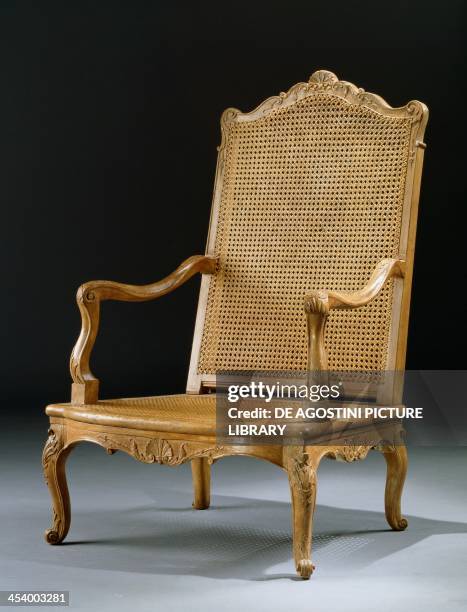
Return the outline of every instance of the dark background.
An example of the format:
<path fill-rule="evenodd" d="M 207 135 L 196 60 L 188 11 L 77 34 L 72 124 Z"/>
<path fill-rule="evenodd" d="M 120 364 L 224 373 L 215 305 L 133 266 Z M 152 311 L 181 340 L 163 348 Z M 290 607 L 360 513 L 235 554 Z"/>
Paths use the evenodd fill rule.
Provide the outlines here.
<path fill-rule="evenodd" d="M 48 402 L 69 399 L 68 357 L 81 325 L 73 297 L 80 282 L 100 278 L 139 283 L 154 282 L 173 270 L 187 256 L 204 252 L 219 135 L 218 116 L 227 105 L 249 110 L 265 98 L 308 78 L 316 69 L 326 68 L 366 89 L 382 94 L 395 107 L 417 97 L 430 108 L 420 213 L 407 367 L 425 369 L 456 369 L 465 368 L 465 148 L 463 88 L 465 79 L 465 15 L 462 0 L 389 2 L 191 2 L 52 2 L 19 3 L 3 1 L 0 6 L 0 70 L 2 258 L 2 397 L 25 401 L 35 412 Z M 94 353 L 93 370 L 101 380 L 103 396 L 184 391 L 200 280 L 194 280 L 160 301 L 140 304 L 104 303 L 100 336 Z"/>

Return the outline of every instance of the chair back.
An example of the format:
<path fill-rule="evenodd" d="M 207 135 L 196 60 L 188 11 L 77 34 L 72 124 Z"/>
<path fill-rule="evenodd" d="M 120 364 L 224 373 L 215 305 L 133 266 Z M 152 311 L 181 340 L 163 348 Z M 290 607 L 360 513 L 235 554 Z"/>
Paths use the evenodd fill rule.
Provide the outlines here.
<path fill-rule="evenodd" d="M 373 371 L 404 368 L 417 212 L 423 152 L 423 136 L 428 114 L 424 104 L 415 100 L 400 108 L 392 108 L 376 94 L 368 93 L 324 70 L 315 72 L 308 82 L 295 85 L 287 92 L 268 99 L 248 114 L 229 107 L 221 118 L 222 141 L 219 152 L 207 253 L 220 256 L 218 273 L 203 277 L 187 391 L 196 393 L 215 384 L 215 374 L 220 371 L 305 370 L 307 365 L 307 334 L 303 300 L 310 289 L 353 291 L 364 287 L 379 260 L 392 256 L 407 260 L 406 278 L 391 280 L 377 298 L 365 308 L 331 312 L 326 335 L 330 370 Z"/>

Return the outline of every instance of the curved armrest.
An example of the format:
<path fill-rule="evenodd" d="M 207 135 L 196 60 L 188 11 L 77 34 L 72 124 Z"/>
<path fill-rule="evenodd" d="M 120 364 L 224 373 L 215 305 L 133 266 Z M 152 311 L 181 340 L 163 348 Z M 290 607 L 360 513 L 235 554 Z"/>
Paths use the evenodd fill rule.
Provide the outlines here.
<path fill-rule="evenodd" d="M 128 301 L 140 302 L 152 300 L 167 294 L 179 287 L 197 273 L 212 274 L 216 271 L 217 258 L 212 256 L 203 256 L 197 255 L 185 260 L 174 272 L 160 281 L 151 284 L 138 286 L 109 281 L 90 281 L 80 286 L 77 292 L 76 300 L 81 314 L 82 324 L 80 335 L 73 349 L 70 360 L 70 372 L 73 380 L 72 391 L 72 403 L 97 403 L 99 380 L 92 374 L 89 363 L 92 350 L 98 333 L 100 310 L 100 302 L 105 300 Z"/>
<path fill-rule="evenodd" d="M 305 298 L 305 310 L 307 314 L 308 326 L 308 370 L 327 370 L 327 356 L 324 344 L 325 325 L 331 309 L 350 309 L 362 307 L 370 302 L 379 294 L 387 280 L 393 277 L 405 277 L 405 261 L 400 259 L 383 259 L 378 263 L 367 284 L 363 289 L 355 292 L 340 292 L 323 290 L 311 291 Z"/>
<path fill-rule="evenodd" d="M 379 294 L 387 280 L 394 276 L 399 277 L 404 277 L 405 273 L 405 261 L 398 259 L 383 259 L 378 264 L 372 274 L 367 284 L 363 289 L 353 292 L 340 292 L 323 290 L 311 291 L 305 298 L 305 308 L 306 312 L 313 312 L 326 313 L 333 309 L 349 309 L 358 308 L 367 304 L 371 301 Z"/>

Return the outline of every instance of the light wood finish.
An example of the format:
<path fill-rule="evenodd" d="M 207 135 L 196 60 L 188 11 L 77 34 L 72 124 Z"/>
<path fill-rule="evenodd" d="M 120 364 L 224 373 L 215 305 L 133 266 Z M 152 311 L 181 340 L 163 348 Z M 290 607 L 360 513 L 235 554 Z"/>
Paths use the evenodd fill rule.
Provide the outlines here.
<path fill-rule="evenodd" d="M 349 293 L 362 287 L 378 262 L 385 258 L 406 260 L 406 279 L 394 278 L 366 309 L 337 312 L 328 322 L 329 367 L 334 370 L 391 370 L 404 368 L 419 189 L 424 149 L 423 136 L 428 117 L 427 107 L 416 99 L 399 108 L 393 108 L 379 96 L 365 91 L 327 71 L 317 71 L 307 81 L 265 101 L 250 113 L 229 107 L 221 117 L 222 140 L 219 151 L 207 252 L 219 255 L 220 263 L 217 275 L 203 278 L 187 387 L 189 394 L 215 388 L 215 370 L 306 370 L 306 328 L 299 310 L 306 292 L 325 288 Z M 348 345 L 359 348 L 348 352 Z"/>
<path fill-rule="evenodd" d="M 51 528 L 45 531 L 45 539 L 50 544 L 56 544 L 61 542 L 66 536 L 69 530 L 71 518 L 70 501 L 65 472 L 65 464 L 72 447 L 71 445 L 65 447 L 66 435 L 65 424 L 56 424 L 49 429 L 49 434 L 43 451 L 42 462 L 46 484 L 48 485 L 52 500 L 52 524 Z"/>
<path fill-rule="evenodd" d="M 176 466 L 191 462 L 195 509 L 207 509 L 210 502 L 210 471 L 212 463 L 225 456 L 244 455 L 269 461 L 287 471 L 292 501 L 293 554 L 297 573 L 306 580 L 314 569 L 311 559 L 313 513 L 316 501 L 318 467 L 323 456 L 351 462 L 365 458 L 371 449 L 382 451 L 387 463 L 385 506 L 387 520 L 393 529 L 402 530 L 408 525 L 401 515 L 400 503 L 407 466 L 407 452 L 400 440 L 402 426 L 387 421 L 362 430 L 359 423 L 323 422 L 315 445 L 234 445 L 216 440 L 216 395 L 204 393 L 216 387 L 215 372 L 225 364 L 233 370 L 301 369 L 301 364 L 317 375 L 338 364 L 389 369 L 404 368 L 419 191 L 424 148 L 423 137 L 429 112 L 421 102 L 413 101 L 401 108 L 391 108 L 381 97 L 364 91 L 326 71 L 316 71 L 309 80 L 263 102 L 250 114 L 227 108 L 221 119 L 222 130 L 206 256 L 193 256 L 162 281 L 142 286 L 95 280 L 80 287 L 76 297 L 82 320 L 81 332 L 71 355 L 72 402 L 47 406 L 50 428 L 43 454 L 43 466 L 52 501 L 52 527 L 46 531 L 46 542 L 58 545 L 66 536 L 70 526 L 70 505 L 65 472 L 66 459 L 75 445 L 85 441 L 97 444 L 111 454 L 121 450 L 142 463 Z M 179 287 L 196 273 L 203 274 L 186 393 L 169 396 L 104 400 L 98 398 L 99 382 L 90 369 L 91 354 L 98 331 L 101 300 L 143 301 L 158 298 Z M 402 391 L 400 387 L 390 389 L 393 399 Z"/>
<path fill-rule="evenodd" d="M 194 496 L 193 507 L 196 509 L 205 509 L 209 508 L 210 502 L 210 468 L 209 459 L 201 457 L 192 460 L 191 465 L 193 480 Z"/>
<path fill-rule="evenodd" d="M 311 559 L 312 521 L 315 507 L 317 480 L 316 475 L 318 464 L 316 453 L 308 452 L 303 447 L 287 446 L 284 450 L 284 461 L 289 480 L 292 502 L 293 551 L 296 571 L 303 578 L 308 580 L 314 569 Z"/>
<path fill-rule="evenodd" d="M 360 308 L 367 305 L 378 296 L 387 281 L 394 276 L 403 278 L 405 273 L 405 264 L 403 260 L 389 258 L 379 262 L 372 274 L 366 286 L 356 292 L 341 292 L 321 290 L 310 292 L 305 298 L 305 310 L 307 314 L 308 330 L 308 371 L 322 371 L 328 369 L 328 359 L 325 344 L 325 331 L 330 311 L 334 309 L 349 309 Z"/>
<path fill-rule="evenodd" d="M 97 402 L 99 382 L 90 369 L 90 357 L 98 333 L 100 312 L 100 302 L 107 300 L 136 302 L 149 301 L 163 296 L 173 291 L 184 283 L 197 273 L 208 274 L 214 273 L 216 266 L 217 258 L 208 256 L 193 256 L 186 260 L 171 274 L 162 280 L 151 284 L 140 286 L 119 283 L 112 281 L 91 281 L 80 286 L 77 292 L 76 300 L 81 314 L 82 322 L 81 332 L 70 357 L 70 372 L 73 380 L 72 391 L 72 401 L 81 404 Z"/>
<path fill-rule="evenodd" d="M 406 477 L 408 460 L 406 446 L 399 445 L 392 448 L 382 449 L 387 465 L 387 476 L 385 494 L 385 507 L 386 517 L 389 524 L 394 530 L 399 531 L 406 529 L 408 524 L 407 520 L 401 516 L 401 500 L 403 487 Z"/>
<path fill-rule="evenodd" d="M 173 433 L 204 435 L 215 435 L 215 419 L 216 399 L 214 394 L 206 394 L 197 396 L 178 394 L 179 395 L 134 398 L 111 400 L 102 400 L 97 403 L 83 405 L 69 404 L 52 404 L 47 407 L 47 415 L 87 423 L 108 426 L 125 427 L 144 431 L 148 429 Z"/>
<path fill-rule="evenodd" d="M 405 448 L 384 441 L 398 439 L 401 425 L 385 422 L 365 436 L 365 445 L 355 441 L 347 430 L 341 437 L 333 436 L 333 442 L 315 446 L 271 445 L 236 445 L 218 444 L 215 435 L 200 435 L 153 430 L 149 426 L 145 429 L 99 424 L 97 415 L 90 415 L 87 422 L 57 415 L 56 409 L 51 406 L 46 409 L 50 419 L 49 435 L 43 453 L 43 468 L 52 499 L 52 527 L 45 532 L 46 541 L 51 544 L 59 544 L 67 535 L 70 525 L 70 504 L 65 472 L 65 463 L 72 449 L 80 442 L 92 442 L 104 448 L 109 455 L 121 450 L 142 463 L 165 465 L 175 467 L 191 461 L 194 489 L 193 508 L 200 509 L 208 508 L 210 500 L 210 467 L 214 461 L 226 456 L 242 455 L 263 459 L 283 468 L 288 473 L 293 505 L 292 521 L 294 538 L 294 555 L 297 571 L 302 578 L 309 578 L 313 568 L 310 557 L 313 512 L 315 504 L 317 471 L 321 459 L 326 456 L 350 462 L 365 458 L 371 449 L 381 450 L 385 455 L 388 466 L 386 494 L 386 514 L 389 524 L 395 529 L 403 529 L 404 521 L 400 515 L 400 498 L 406 469 Z"/>

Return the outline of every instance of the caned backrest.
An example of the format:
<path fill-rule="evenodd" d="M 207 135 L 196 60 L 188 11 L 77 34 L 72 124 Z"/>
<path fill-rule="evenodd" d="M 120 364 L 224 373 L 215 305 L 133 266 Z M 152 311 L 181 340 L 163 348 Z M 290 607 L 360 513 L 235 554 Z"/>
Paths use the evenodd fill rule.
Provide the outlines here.
<path fill-rule="evenodd" d="M 330 313 L 326 340 L 331 370 L 378 370 L 404 367 L 417 210 L 427 108 L 416 100 L 401 108 L 391 108 L 383 99 L 340 80 L 328 71 L 317 71 L 307 83 L 299 83 L 286 92 L 267 100 L 249 114 L 228 108 L 221 118 L 222 138 L 219 153 L 207 253 L 220 256 L 217 274 L 203 277 L 187 390 L 194 393 L 213 385 L 216 372 L 246 370 L 306 370 L 307 358 L 307 337 L 304 297 L 310 289 L 357 290 L 364 286 L 377 263 L 386 257 L 401 257 L 407 260 L 406 278 L 390 281 L 378 298 L 365 308 Z"/>

